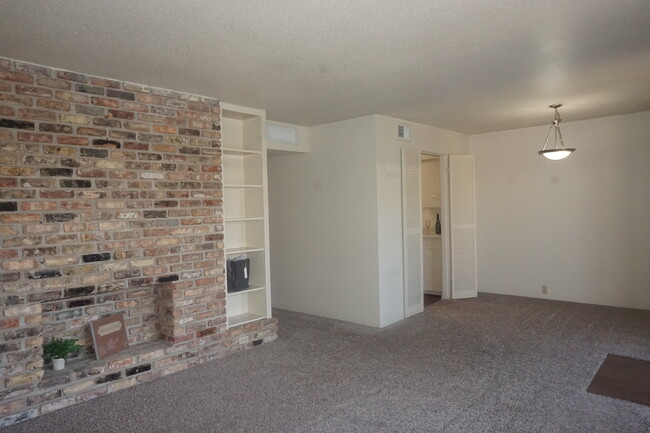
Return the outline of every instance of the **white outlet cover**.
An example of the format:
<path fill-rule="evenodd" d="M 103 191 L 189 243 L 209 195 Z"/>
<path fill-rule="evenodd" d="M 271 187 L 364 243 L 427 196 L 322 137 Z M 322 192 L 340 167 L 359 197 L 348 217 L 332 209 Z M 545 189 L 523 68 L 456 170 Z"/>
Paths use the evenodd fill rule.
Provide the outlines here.
<path fill-rule="evenodd" d="M 249 337 L 247 336 L 243 336 L 239 338 L 239 345 L 242 345 L 248 343 L 249 339 Z"/>

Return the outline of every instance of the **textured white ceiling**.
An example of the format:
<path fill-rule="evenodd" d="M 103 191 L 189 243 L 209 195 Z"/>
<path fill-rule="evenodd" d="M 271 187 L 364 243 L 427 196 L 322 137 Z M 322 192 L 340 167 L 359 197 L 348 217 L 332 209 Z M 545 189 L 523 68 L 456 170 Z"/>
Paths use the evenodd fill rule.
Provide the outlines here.
<path fill-rule="evenodd" d="M 216 97 L 232 103 L 263 108 L 273 120 L 308 126 L 376 113 L 468 133 L 487 132 L 549 123 L 553 116 L 548 104 L 565 103 L 561 115 L 567 121 L 650 110 L 650 0 L 631 0 L 373 0 L 338 1 L 308 0 L 221 1 L 217 0 L 34 0 L 14 1 L 0 0 L 0 55 L 77 71 Z"/>

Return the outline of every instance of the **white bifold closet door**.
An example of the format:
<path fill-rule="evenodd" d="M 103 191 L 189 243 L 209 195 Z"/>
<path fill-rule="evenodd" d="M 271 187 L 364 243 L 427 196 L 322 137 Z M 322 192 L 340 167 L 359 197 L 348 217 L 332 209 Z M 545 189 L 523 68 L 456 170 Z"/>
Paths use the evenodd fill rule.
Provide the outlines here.
<path fill-rule="evenodd" d="M 451 260 L 451 298 L 456 299 L 477 297 L 476 248 L 475 189 L 474 160 L 473 155 L 449 155 L 449 215 Z"/>
<path fill-rule="evenodd" d="M 424 307 L 423 298 L 423 266 L 422 233 L 421 184 L 420 169 L 421 171 L 420 150 L 402 149 L 402 190 L 403 254 L 404 286 L 404 307 L 405 317 L 409 317 L 423 311 Z"/>

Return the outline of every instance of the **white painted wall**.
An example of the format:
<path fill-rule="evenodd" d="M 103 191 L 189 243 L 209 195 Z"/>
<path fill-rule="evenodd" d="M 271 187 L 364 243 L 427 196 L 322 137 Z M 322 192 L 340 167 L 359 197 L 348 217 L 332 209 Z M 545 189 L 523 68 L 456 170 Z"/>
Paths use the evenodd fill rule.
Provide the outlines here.
<path fill-rule="evenodd" d="M 436 215 L 439 215 L 441 211 L 440 192 L 440 162 L 438 158 L 431 159 L 423 159 L 421 163 L 421 193 L 422 215 L 422 222 L 423 234 L 426 230 L 426 221 L 430 222 L 429 234 L 435 233 L 435 229 Z M 434 200 L 434 194 L 436 198 Z"/>
<path fill-rule="evenodd" d="M 385 326 L 404 319 L 402 243 L 401 167 L 401 147 L 407 147 L 437 154 L 461 154 L 469 152 L 469 137 L 464 134 L 384 116 L 375 115 L 375 132 L 377 147 L 377 175 L 378 256 L 380 303 L 380 326 Z M 407 142 L 396 138 L 397 123 L 411 126 L 411 141 Z"/>
<path fill-rule="evenodd" d="M 616 306 L 650 309 L 650 112 L 641 113 L 574 122 L 563 122 L 561 126 L 566 146 L 578 148 L 573 155 L 565 160 L 553 162 L 537 155 L 549 127 L 537 127 L 470 136 L 470 147 L 476 161 L 478 273 L 479 291 L 541 298 L 541 284 L 547 284 L 550 292 L 545 298 Z"/>
<path fill-rule="evenodd" d="M 422 195 L 421 202 L 423 207 L 434 208 L 440 208 L 440 163 L 438 158 L 423 155 L 423 158 L 421 164 L 421 197 Z"/>
<path fill-rule="evenodd" d="M 309 128 L 310 149 L 309 153 L 275 156 L 268 159 L 270 232 L 271 271 L 273 306 L 281 308 L 373 326 L 379 326 L 379 310 L 377 244 L 377 189 L 374 126 L 374 116 L 368 116 Z"/>

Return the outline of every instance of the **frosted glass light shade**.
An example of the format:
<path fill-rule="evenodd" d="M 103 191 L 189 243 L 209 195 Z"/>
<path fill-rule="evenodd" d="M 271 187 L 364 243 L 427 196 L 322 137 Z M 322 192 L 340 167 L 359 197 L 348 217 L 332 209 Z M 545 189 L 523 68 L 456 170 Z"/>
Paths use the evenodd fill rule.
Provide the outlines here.
<path fill-rule="evenodd" d="M 560 160 L 565 158 L 572 154 L 576 150 L 572 148 L 559 148 L 561 149 L 556 149 L 542 150 L 538 152 L 541 155 L 550 160 Z"/>

